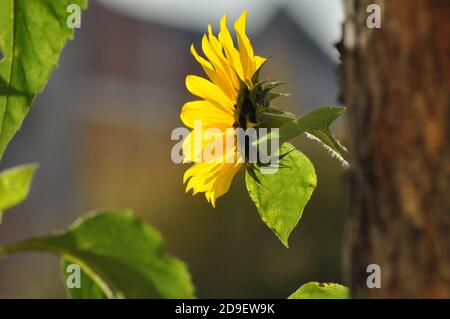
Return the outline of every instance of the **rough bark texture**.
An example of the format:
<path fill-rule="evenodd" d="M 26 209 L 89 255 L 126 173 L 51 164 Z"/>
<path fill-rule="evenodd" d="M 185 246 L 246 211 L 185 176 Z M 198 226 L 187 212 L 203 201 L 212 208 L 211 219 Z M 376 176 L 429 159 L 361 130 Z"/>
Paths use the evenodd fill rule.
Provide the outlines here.
<path fill-rule="evenodd" d="M 343 62 L 341 72 L 344 103 L 348 108 L 348 117 L 351 134 L 352 167 L 350 174 L 350 213 L 347 230 L 345 265 L 353 296 L 357 298 L 385 297 L 389 298 L 450 297 L 450 156 L 449 152 L 450 136 L 449 128 L 450 88 L 450 0 L 347 0 L 346 5 L 347 19 L 344 25 L 344 35 L 340 47 Z M 382 10 L 382 29 L 370 29 L 366 26 L 367 6 L 372 3 L 379 4 Z M 366 284 L 367 275 L 366 269 L 368 264 L 378 264 L 381 268 L 381 289 L 369 289 Z"/>

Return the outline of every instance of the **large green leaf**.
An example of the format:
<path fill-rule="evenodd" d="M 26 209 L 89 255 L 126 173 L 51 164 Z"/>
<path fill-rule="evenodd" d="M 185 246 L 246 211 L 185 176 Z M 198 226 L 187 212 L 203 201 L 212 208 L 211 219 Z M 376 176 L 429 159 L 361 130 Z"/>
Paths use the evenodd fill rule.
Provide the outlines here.
<path fill-rule="evenodd" d="M 20 127 L 32 104 L 36 94 L 42 91 L 58 61 L 59 56 L 67 40 L 73 38 L 73 29 L 68 27 L 66 21 L 69 15 L 66 8 L 70 4 L 77 4 L 84 9 L 87 5 L 87 0 L 0 0 L 0 49 L 4 58 L 0 61 L 0 159 L 3 154 L 8 143 Z"/>
<path fill-rule="evenodd" d="M 90 279 L 82 280 L 82 284 L 88 282 L 87 287 L 73 288 L 83 290 L 78 292 L 70 292 L 71 296 L 76 297 L 97 298 L 101 297 L 99 290 L 106 296 L 110 298 L 193 298 L 193 288 L 189 274 L 184 263 L 165 254 L 161 235 L 153 228 L 144 224 L 134 217 L 130 211 L 104 211 L 89 215 L 76 221 L 68 230 L 59 234 L 35 238 L 14 244 L 4 248 L 0 248 L 0 256 L 10 253 L 33 250 L 47 252 L 62 255 L 67 262 L 77 264 Z"/>
<path fill-rule="evenodd" d="M 256 143 L 266 142 L 275 139 L 279 139 L 279 145 L 305 133 L 309 137 L 322 143 L 329 152 L 341 162 L 344 166 L 348 166 L 347 157 L 347 152 L 345 149 L 333 135 L 330 131 L 330 125 L 345 112 L 345 108 L 339 107 L 334 107 L 326 106 L 313 111 L 301 118 L 295 119 L 289 119 L 290 113 L 282 119 L 284 124 L 280 126 L 278 132 L 273 132 L 263 137 L 258 141 Z"/>
<path fill-rule="evenodd" d="M 251 171 L 247 170 L 246 179 L 246 183 L 248 191 L 257 208 L 262 219 L 266 225 L 272 229 L 284 245 L 288 248 L 288 237 L 297 224 L 301 217 L 303 210 L 310 198 L 316 186 L 317 182 L 314 166 L 306 156 L 288 143 L 284 143 L 280 149 L 280 154 L 284 155 L 278 163 L 280 167 L 276 173 L 272 174 L 265 174 L 261 171 L 255 170 Z"/>
<path fill-rule="evenodd" d="M 2 220 L 2 215 L 5 210 L 14 206 L 22 202 L 28 195 L 32 180 L 32 178 L 37 168 L 37 165 L 22 165 L 24 166 L 19 166 L 9 169 L 0 172 L 0 224 Z"/>
<path fill-rule="evenodd" d="M 339 284 L 331 283 L 326 283 L 310 282 L 305 284 L 292 294 L 288 299 L 348 299 L 350 294 L 348 288 Z"/>

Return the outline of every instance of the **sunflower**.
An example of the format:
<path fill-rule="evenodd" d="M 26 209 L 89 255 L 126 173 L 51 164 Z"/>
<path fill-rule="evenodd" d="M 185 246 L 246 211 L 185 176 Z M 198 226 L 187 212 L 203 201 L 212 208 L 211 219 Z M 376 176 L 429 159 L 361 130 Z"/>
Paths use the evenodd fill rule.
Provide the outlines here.
<path fill-rule="evenodd" d="M 252 45 L 246 33 L 246 25 L 247 11 L 244 11 L 234 24 L 237 35 L 238 47 L 234 46 L 232 37 L 227 27 L 227 14 L 220 19 L 220 31 L 217 37 L 213 34 L 211 24 L 208 24 L 208 33 L 202 37 L 201 47 L 205 57 L 199 56 L 193 44 L 190 49 L 193 56 L 202 67 L 209 79 L 189 74 L 186 79 L 186 86 L 189 92 L 198 97 L 199 100 L 187 102 L 183 107 L 180 117 L 183 123 L 188 127 L 193 129 L 183 142 L 183 148 L 184 162 L 191 162 L 195 163 L 184 174 L 183 183 L 187 183 L 186 192 L 192 189 L 194 194 L 204 192 L 207 200 L 215 207 L 216 199 L 227 192 L 234 177 L 245 162 L 237 150 L 236 142 L 226 146 L 220 160 L 204 161 L 202 155 L 205 150 L 217 139 L 225 140 L 231 136 L 232 140 L 236 129 L 255 125 L 255 112 L 257 104 L 255 98 L 256 86 L 260 92 L 262 88 L 257 85 L 257 74 L 266 59 L 254 54 Z M 215 134 L 205 134 L 209 129 L 214 129 Z M 201 121 L 201 128 L 195 125 L 196 121 Z M 195 136 L 201 136 L 198 144 Z"/>

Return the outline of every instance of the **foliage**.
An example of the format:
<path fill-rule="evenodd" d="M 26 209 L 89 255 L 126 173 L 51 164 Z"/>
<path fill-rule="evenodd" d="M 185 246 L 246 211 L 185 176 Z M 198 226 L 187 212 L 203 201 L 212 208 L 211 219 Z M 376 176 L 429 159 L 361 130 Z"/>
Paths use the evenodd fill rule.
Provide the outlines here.
<path fill-rule="evenodd" d="M 330 133 L 330 125 L 345 112 L 345 108 L 341 107 L 334 107 L 326 106 L 317 109 L 309 113 L 302 118 L 289 120 L 279 127 L 279 133 L 275 133 L 280 140 L 280 144 L 296 137 L 304 133 L 307 133 L 313 136 L 327 147 L 338 155 L 341 161 L 345 161 L 347 154 L 346 150 L 341 145 L 337 139 Z M 270 134 L 264 138 L 266 139 L 270 139 L 274 137 Z M 265 141 L 262 138 L 260 142 Z"/>
<path fill-rule="evenodd" d="M 345 159 L 346 151 L 331 133 L 329 128 L 333 121 L 343 114 L 346 109 L 339 107 L 322 107 L 298 119 L 290 113 L 280 111 L 276 112 L 265 112 L 265 117 L 268 122 L 275 120 L 281 124 L 277 131 L 272 131 L 255 141 L 255 147 L 264 143 L 270 144 L 272 140 L 278 139 L 281 146 L 279 151 L 280 159 L 278 165 L 280 169 L 274 174 L 261 174 L 262 167 L 247 167 L 246 182 L 248 191 L 257 208 L 262 219 L 275 233 L 284 245 L 288 248 L 288 239 L 289 235 L 298 223 L 303 211 L 317 184 L 314 167 L 310 160 L 302 153 L 286 142 L 302 134 L 307 134 L 323 144 L 344 166 L 348 165 Z"/>
<path fill-rule="evenodd" d="M 58 61 L 60 54 L 68 39 L 73 39 L 74 31 L 66 26 L 67 13 L 66 9 L 69 4 L 77 4 L 82 8 L 87 8 L 87 0 L 61 0 L 57 1 L 45 0 L 32 1 L 22 0 L 0 0 L 0 48 L 2 55 L 0 62 L 0 160 L 9 142 L 21 126 L 32 105 L 36 95 L 42 91 Z M 0 207 L 1 212 L 21 202 L 27 196 L 32 176 L 35 170 L 34 166 L 22 166 L 15 169 L 5 171 L 1 174 Z"/>
<path fill-rule="evenodd" d="M 326 283 L 310 282 L 300 287 L 297 291 L 292 294 L 288 299 L 348 299 L 350 294 L 348 288 L 339 284 L 331 283 Z"/>
<path fill-rule="evenodd" d="M 0 172 L 0 223 L 1 223 L 3 212 L 7 209 L 15 206 L 25 200 L 28 195 L 31 184 L 32 179 L 37 167 L 36 165 L 22 165 L 24 166 L 19 166 Z"/>
<path fill-rule="evenodd" d="M 20 127 L 31 106 L 36 95 L 42 91 L 58 61 L 61 52 L 67 40 L 73 38 L 74 31 L 66 26 L 67 14 L 66 8 L 70 4 L 76 4 L 85 9 L 87 5 L 87 0 L 60 0 L 56 1 L 48 0 L 31 1 L 27 0 L 0 0 L 0 47 L 4 56 L 0 64 L 0 159 L 3 154 L 8 143 Z"/>
<path fill-rule="evenodd" d="M 247 172 L 246 177 L 247 188 L 250 195 L 257 207 L 263 221 L 271 228 L 286 247 L 288 246 L 288 237 L 297 224 L 308 201 L 317 183 L 317 179 L 313 165 L 305 155 L 286 142 L 281 148 L 280 153 L 287 154 L 280 160 L 279 167 L 276 173 L 272 174 L 266 174 L 256 171 L 254 172 L 255 176 Z"/>
<path fill-rule="evenodd" d="M 64 259 L 64 264 L 74 263 L 80 266 L 83 271 L 81 287 L 69 289 L 69 294 L 76 298 L 98 298 L 102 297 L 115 298 L 193 298 L 193 287 L 185 265 L 180 261 L 165 254 L 161 235 L 153 228 L 144 224 L 134 217 L 131 211 L 102 211 L 89 214 L 78 220 L 65 231 L 57 234 L 29 239 L 0 249 L 0 255 L 29 251 L 38 251 L 61 255 Z M 70 275 L 64 267 L 62 271 L 66 279 Z"/>
<path fill-rule="evenodd" d="M 81 266 L 81 289 L 74 288 L 69 291 L 70 297 L 79 298 L 193 298 L 193 287 L 185 265 L 180 261 L 165 254 L 161 236 L 156 230 L 140 222 L 128 211 L 105 211 L 80 219 L 66 231 L 58 234 L 25 240 L 6 247 L 0 247 L 0 257 L 11 253 L 34 250 L 62 255 L 64 265 L 74 262 Z M 82 8 L 87 8 L 87 0 L 0 0 L 0 47 L 1 51 L 0 72 L 0 159 L 8 144 L 22 124 L 32 105 L 36 95 L 42 91 L 58 61 L 62 50 L 68 39 L 73 39 L 74 31 L 65 24 L 68 17 L 67 6 L 74 3 Z M 18 204 L 25 199 L 28 193 L 36 165 L 25 165 L 0 172 L 0 217 L 4 210 Z M 63 277 L 69 275 L 63 266 Z"/>

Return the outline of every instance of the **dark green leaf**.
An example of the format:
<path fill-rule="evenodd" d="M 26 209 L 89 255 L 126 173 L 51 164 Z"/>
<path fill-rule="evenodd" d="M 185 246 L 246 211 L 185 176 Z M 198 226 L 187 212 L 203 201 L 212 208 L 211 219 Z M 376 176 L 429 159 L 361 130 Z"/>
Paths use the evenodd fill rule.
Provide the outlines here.
<path fill-rule="evenodd" d="M 310 282 L 305 284 L 292 294 L 288 299 L 348 299 L 350 294 L 348 288 L 339 284 L 327 283 Z"/>
<path fill-rule="evenodd" d="M 264 170 L 254 170 L 252 174 L 246 173 L 246 183 L 248 191 L 256 206 L 262 219 L 266 225 L 272 229 L 284 245 L 288 248 L 288 237 L 297 224 L 301 217 L 303 210 L 310 198 L 316 186 L 317 182 L 314 167 L 308 158 L 302 153 L 286 142 L 280 149 L 280 154 L 285 154 L 278 164 L 280 167 L 276 173 L 272 174 L 264 174 Z M 257 179 L 251 176 L 256 175 Z"/>
<path fill-rule="evenodd" d="M 267 107 L 262 107 L 257 110 L 257 122 L 259 123 L 258 127 L 269 128 L 278 128 L 285 124 L 290 122 L 296 118 L 295 115 L 289 112 L 281 111 L 273 108 Z"/>
<path fill-rule="evenodd" d="M 10 253 L 25 251 L 41 251 L 62 255 L 67 262 L 79 265 L 82 270 L 91 279 L 83 291 L 71 293 L 73 297 L 80 297 L 99 298 L 99 292 L 93 283 L 109 298 L 193 298 L 193 288 L 189 274 L 184 263 L 165 254 L 162 236 L 153 228 L 144 224 L 134 217 L 130 211 L 104 211 L 89 215 L 76 221 L 67 231 L 58 234 L 30 239 L 4 248 L 0 248 L 0 256 Z M 86 279 L 81 282 L 86 284 Z M 65 276 L 69 274 L 62 272 Z"/>

